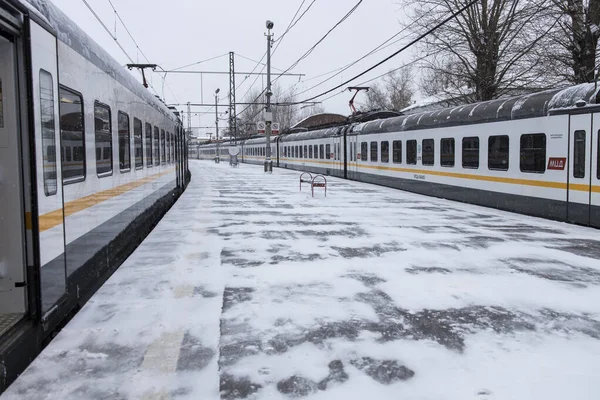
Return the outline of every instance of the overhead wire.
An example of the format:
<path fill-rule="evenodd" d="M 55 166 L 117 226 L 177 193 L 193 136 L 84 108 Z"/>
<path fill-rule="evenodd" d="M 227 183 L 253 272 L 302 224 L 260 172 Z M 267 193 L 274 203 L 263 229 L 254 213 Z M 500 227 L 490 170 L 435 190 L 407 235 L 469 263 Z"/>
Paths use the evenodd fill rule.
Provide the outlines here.
<path fill-rule="evenodd" d="M 313 0 L 297 19 L 296 18 L 303 6 L 306 0 L 303 0 L 300 5 L 297 9 L 288 26 L 284 32 L 277 40 L 277 44 L 274 49 L 272 54 L 274 54 L 277 49 L 281 43 L 282 40 L 289 32 L 302 18 L 310 9 L 317 0 Z M 245 98 L 252 88 L 258 79 L 260 75 L 257 76 L 248 89 L 242 97 Z M 251 73 L 255 72 L 254 71 L 266 56 L 268 52 L 265 52 L 261 58 L 256 64 Z M 263 89 L 256 97 L 251 103 L 255 103 L 266 90 L 267 89 Z M 251 105 L 247 105 L 239 114 L 240 115 L 244 113 Z M 250 75 L 245 77 L 245 78 L 236 89 L 236 90 L 248 79 Z M 263 64 L 263 67 L 259 73 L 259 74 L 263 71 L 267 64 Z"/>
<path fill-rule="evenodd" d="M 359 0 L 335 25 L 327 31 L 325 35 L 323 36 L 297 60 L 289 67 L 282 73 L 277 75 L 273 80 L 272 83 L 276 82 L 281 76 L 296 66 L 303 60 L 311 54 L 317 46 L 325 40 L 329 35 L 332 32 L 340 25 L 351 15 L 353 14 L 355 10 L 359 7 L 363 0 Z"/>
<path fill-rule="evenodd" d="M 102 26 L 115 42 L 132 64 L 134 63 L 133 59 L 124 48 L 121 44 L 116 36 L 110 30 L 106 25 L 87 1 L 88 0 L 82 0 L 83 2 L 96 19 Z M 108 1 L 115 14 L 123 26 L 135 45 L 147 62 L 149 62 L 149 60 L 145 54 L 141 49 L 137 43 L 123 20 L 114 6 L 111 0 Z M 149 83 L 150 88 L 154 91 L 155 95 L 159 96 L 158 93 L 152 84 L 153 83 Z M 174 98 L 178 101 L 176 96 L 171 88 L 167 85 L 172 93 Z M 164 77 L 163 79 L 163 85 L 164 83 Z"/>
<path fill-rule="evenodd" d="M 263 65 L 267 65 L 265 64 L 250 58 L 242 55 L 238 53 L 235 53 L 235 55 L 246 60 L 253 62 L 257 64 Z M 276 68 L 272 66 L 271 67 L 271 68 L 279 71 L 283 71 L 282 69 Z"/>
<path fill-rule="evenodd" d="M 110 30 L 104 23 L 94 10 L 89 4 L 86 0 L 82 0 L 83 2 L 94 16 L 96 19 L 102 26 L 115 42 L 130 61 L 131 63 L 135 63 L 134 62 L 132 58 L 122 46 L 117 39 Z"/>
<path fill-rule="evenodd" d="M 349 11 L 312 46 L 296 61 L 289 67 L 280 74 L 275 77 L 271 83 L 273 83 L 287 72 L 296 66 L 303 60 L 311 54 L 316 47 L 328 37 L 331 32 L 332 32 L 348 18 L 359 7 L 363 0 L 359 0 Z M 289 29 L 284 32 L 284 34 L 288 32 L 306 13 L 314 3 L 317 0 L 313 0 L 307 8 L 294 23 L 289 25 Z M 267 89 L 263 89 L 259 95 L 251 102 L 254 103 Z M 281 42 L 282 36 L 273 52 L 273 54 Z M 242 113 L 246 111 L 250 106 L 249 104 L 242 112 Z M 255 117 L 259 113 L 256 113 L 251 119 Z M 246 94 L 249 92 L 247 90 Z M 304 4 L 304 2 L 300 5 Z"/>
<path fill-rule="evenodd" d="M 114 12 L 117 17 L 123 26 L 139 52 L 140 52 L 147 62 L 150 63 L 150 61 L 138 44 L 137 42 L 129 30 L 126 24 L 116 9 L 111 0 L 107 0 Z M 164 98 L 164 86 L 166 85 L 177 102 L 179 102 L 173 90 L 167 82 L 166 84 L 166 71 L 164 76 L 161 76 L 162 82 L 162 98 Z M 164 71 L 163 67 L 157 66 L 162 70 Z M 116 35 L 114 39 L 116 40 Z"/>
<path fill-rule="evenodd" d="M 138 44 L 129 30 L 127 26 L 117 11 L 113 4 L 111 0 L 108 0 L 108 1 L 114 12 L 117 17 L 125 29 L 127 33 L 139 51 L 146 60 L 149 63 L 149 59 L 141 49 Z"/>
<path fill-rule="evenodd" d="M 467 4 L 433 27 L 387 57 L 375 64 L 358 74 L 338 85 L 330 89 L 304 100 L 298 102 L 294 102 L 294 104 L 302 104 L 311 101 L 328 94 L 342 87 L 364 75 L 388 61 L 412 46 L 424 38 L 428 36 L 463 12 L 468 8 L 475 4 L 478 0 L 472 0 Z"/>
<path fill-rule="evenodd" d="M 330 74 L 335 72 L 335 74 L 323 80 L 315 85 L 296 94 L 296 95 L 300 95 L 305 93 L 315 88 L 332 79 L 350 68 L 366 58 L 380 51 L 391 46 L 396 43 L 407 38 L 408 35 L 402 37 L 398 39 L 393 41 L 392 43 L 388 43 L 408 29 L 408 25 L 390 37 L 367 53 L 361 57 L 350 63 L 344 66 L 337 69 L 324 74 L 319 75 L 319 77 Z M 299 84 L 303 82 L 301 81 L 294 85 L 289 88 L 286 92 L 291 90 Z M 425 14 L 424 14 L 412 23 L 415 23 L 425 17 Z M 313 78 L 304 80 L 304 82 L 318 78 L 313 76 Z"/>
<path fill-rule="evenodd" d="M 110 30 L 105 24 L 94 10 L 86 0 L 82 0 L 82 1 L 93 15 L 96 19 L 111 37 L 117 45 L 133 65 L 134 62 L 133 59 L 127 52 L 118 40 L 118 38 L 112 34 Z M 149 85 L 152 89 L 157 96 L 158 94 L 156 90 L 151 83 Z"/>
<path fill-rule="evenodd" d="M 288 25 L 288 26 L 284 32 L 279 38 L 273 41 L 277 43 L 274 49 L 272 55 L 276 52 L 282 41 L 290 30 L 299 22 L 310 9 L 316 1 L 317 0 L 313 0 L 304 11 L 298 18 L 298 19 L 294 21 L 295 18 L 298 14 L 300 10 L 305 2 L 305 0 L 303 0 L 301 4 L 294 15 L 294 16 Z"/>

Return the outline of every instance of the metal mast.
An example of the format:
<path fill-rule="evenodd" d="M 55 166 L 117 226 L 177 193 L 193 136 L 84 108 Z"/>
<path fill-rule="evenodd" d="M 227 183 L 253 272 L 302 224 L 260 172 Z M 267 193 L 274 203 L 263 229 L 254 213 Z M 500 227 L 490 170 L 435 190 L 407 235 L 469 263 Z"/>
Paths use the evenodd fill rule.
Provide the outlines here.
<path fill-rule="evenodd" d="M 266 150 L 265 152 L 266 156 L 264 168 L 264 172 L 272 172 L 271 150 L 270 139 L 272 127 L 271 128 L 272 116 L 270 100 L 272 94 L 271 87 L 271 79 L 270 75 L 271 71 L 271 55 L 272 37 L 271 30 L 275 24 L 271 21 L 267 19 L 266 26 L 268 30 L 267 37 L 267 77 L 266 100 L 265 118 L 266 128 Z"/>
<path fill-rule="evenodd" d="M 236 110 L 235 87 L 235 77 L 234 56 L 234 52 L 230 52 L 229 55 L 230 79 L 229 100 L 229 126 L 230 134 L 233 138 L 234 141 L 237 145 L 237 121 Z"/>
<path fill-rule="evenodd" d="M 218 123 L 218 94 L 220 90 L 218 87 L 215 92 L 215 116 L 216 138 L 216 150 L 217 154 L 216 155 L 215 162 L 218 163 L 220 162 L 220 144 L 219 140 Z"/>

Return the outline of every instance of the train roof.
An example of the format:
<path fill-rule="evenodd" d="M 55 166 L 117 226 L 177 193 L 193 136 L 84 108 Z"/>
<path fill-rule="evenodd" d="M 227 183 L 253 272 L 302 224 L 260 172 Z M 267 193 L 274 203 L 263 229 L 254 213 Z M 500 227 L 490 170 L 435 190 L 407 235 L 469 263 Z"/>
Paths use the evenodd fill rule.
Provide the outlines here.
<path fill-rule="evenodd" d="M 367 122 L 354 126 L 352 132 L 359 134 L 365 134 L 404 131 L 432 128 L 504 121 L 547 116 L 552 111 L 572 109 L 578 106 L 578 102 L 582 100 L 589 104 L 597 104 L 598 89 L 593 82 L 560 89 L 555 89 L 519 96 L 476 103 L 438 110 L 412 114 Z"/>
<path fill-rule="evenodd" d="M 315 139 L 336 136 L 341 133 L 341 130 L 346 124 L 338 126 L 318 130 L 295 133 L 288 134 L 281 137 L 280 141 L 284 142 Z"/>
<path fill-rule="evenodd" d="M 49 0 L 15 0 L 30 12 L 52 28 L 60 41 L 64 43 L 146 102 L 159 111 L 171 117 L 174 121 L 178 120 L 171 110 L 161 101 L 153 95 L 107 52 L 84 32 L 81 28 Z"/>

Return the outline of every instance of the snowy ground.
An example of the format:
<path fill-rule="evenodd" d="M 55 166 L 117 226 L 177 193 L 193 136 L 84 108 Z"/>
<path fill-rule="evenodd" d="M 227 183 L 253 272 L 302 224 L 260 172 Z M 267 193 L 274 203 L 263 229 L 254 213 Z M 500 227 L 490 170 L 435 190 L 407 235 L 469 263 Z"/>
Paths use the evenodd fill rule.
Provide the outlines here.
<path fill-rule="evenodd" d="M 600 399 L 598 364 L 600 357 L 600 255 L 599 231 L 331 178 L 327 197 L 311 198 L 308 189 L 298 193 L 298 173 L 276 169 L 272 175 L 264 175 L 261 167 L 192 162 L 192 181 L 185 194 L 138 249 L 1 398 L 7 399 L 282 399 L 301 396 L 307 399 L 446 399 L 459 400 Z"/>

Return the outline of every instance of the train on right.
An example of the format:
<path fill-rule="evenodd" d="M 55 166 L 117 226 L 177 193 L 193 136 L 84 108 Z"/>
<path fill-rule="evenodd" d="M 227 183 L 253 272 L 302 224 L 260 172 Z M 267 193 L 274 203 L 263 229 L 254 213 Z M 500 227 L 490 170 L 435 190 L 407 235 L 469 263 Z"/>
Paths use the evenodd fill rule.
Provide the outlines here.
<path fill-rule="evenodd" d="M 278 167 L 326 174 L 353 180 L 377 184 L 417 193 L 544 218 L 600 228 L 600 93 L 596 84 L 591 83 L 519 96 L 465 105 L 433 111 L 358 122 L 349 121 L 338 125 L 287 133 L 274 137 L 271 143 L 273 164 Z M 256 137 L 250 139 L 200 145 L 191 149 L 190 158 L 214 159 L 218 147 L 223 158 L 227 146 L 241 146 L 239 158 L 243 163 L 263 164 L 265 156 L 266 137 Z"/>

